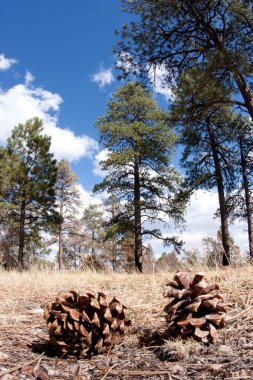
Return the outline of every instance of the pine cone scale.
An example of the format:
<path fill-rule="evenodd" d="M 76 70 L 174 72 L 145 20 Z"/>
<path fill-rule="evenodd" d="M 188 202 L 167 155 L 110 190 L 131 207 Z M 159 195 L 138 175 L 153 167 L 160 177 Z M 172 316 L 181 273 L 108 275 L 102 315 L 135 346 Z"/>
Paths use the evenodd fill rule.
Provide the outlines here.
<path fill-rule="evenodd" d="M 211 292 L 219 289 L 218 284 L 208 284 L 204 274 L 200 272 L 194 275 L 188 271 L 186 272 L 179 272 L 175 274 L 174 279 L 167 282 L 168 288 L 164 291 L 164 296 L 170 298 L 169 303 L 164 307 L 165 319 L 168 324 L 168 330 L 173 336 L 180 335 L 184 337 L 192 336 L 204 342 L 212 341 L 218 338 L 217 327 L 223 327 L 225 320 L 225 312 L 228 310 L 225 304 L 220 302 L 224 301 L 223 295 Z"/>
<path fill-rule="evenodd" d="M 55 302 L 47 306 L 44 314 L 49 330 L 49 341 L 60 349 L 62 353 L 89 354 L 103 352 L 112 344 L 119 343 L 128 331 L 131 322 L 127 317 L 127 308 L 114 297 L 110 303 L 107 302 L 106 296 L 103 292 L 99 292 L 97 296 L 92 289 L 80 292 L 72 288 L 68 292 L 57 297 Z"/>

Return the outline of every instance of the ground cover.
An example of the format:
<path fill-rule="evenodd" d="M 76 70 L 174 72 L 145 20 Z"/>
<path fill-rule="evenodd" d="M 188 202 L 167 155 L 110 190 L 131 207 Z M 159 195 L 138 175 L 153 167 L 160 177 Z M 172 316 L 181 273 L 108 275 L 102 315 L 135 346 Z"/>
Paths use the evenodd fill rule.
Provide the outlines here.
<path fill-rule="evenodd" d="M 174 273 L 134 274 L 125 274 L 85 272 L 57 272 L 35 271 L 21 273 L 0 271 L 0 380 L 34 379 L 41 380 L 51 379 L 55 380 L 66 379 L 75 380 L 102 379 L 247 379 L 253 379 L 253 266 L 242 266 L 244 267 L 209 270 L 204 268 L 208 281 L 218 283 L 230 306 L 227 325 L 219 333 L 219 342 L 207 345 L 190 340 L 184 341 L 166 336 L 166 325 L 160 313 L 167 301 L 163 296 L 166 280 L 173 278 Z M 128 307 L 133 324 L 132 331 L 121 344 L 110 349 L 106 354 L 85 358 L 78 358 L 73 356 L 63 357 L 48 344 L 48 329 L 43 318 L 43 305 L 53 301 L 56 295 L 69 289 L 71 286 L 81 290 L 89 287 L 103 291 L 110 297 L 115 296 Z"/>

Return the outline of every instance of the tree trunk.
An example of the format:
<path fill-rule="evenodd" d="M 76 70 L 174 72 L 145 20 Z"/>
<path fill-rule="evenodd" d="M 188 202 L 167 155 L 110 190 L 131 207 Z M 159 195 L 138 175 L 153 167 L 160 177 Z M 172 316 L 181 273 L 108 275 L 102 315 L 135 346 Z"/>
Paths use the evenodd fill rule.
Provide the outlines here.
<path fill-rule="evenodd" d="M 136 269 L 140 272 L 142 272 L 142 244 L 141 223 L 141 209 L 140 188 L 140 168 L 139 155 L 137 154 L 135 155 L 134 166 L 134 213 L 135 223 L 134 227 L 135 237 L 135 265 Z"/>
<path fill-rule="evenodd" d="M 22 201 L 21 207 L 20 210 L 19 232 L 19 238 L 18 257 L 18 262 L 23 270 L 24 268 L 24 254 L 25 236 L 25 201 Z"/>
<path fill-rule="evenodd" d="M 58 254 L 59 264 L 59 270 L 62 270 L 63 268 L 63 201 L 64 200 L 60 199 L 60 216 L 59 233 L 59 250 Z"/>
<path fill-rule="evenodd" d="M 247 108 L 248 112 L 251 117 L 251 120 L 253 120 L 253 101 L 252 94 L 249 87 L 246 82 L 244 78 L 240 72 L 237 66 L 236 66 L 232 69 L 232 73 L 238 88 L 244 100 L 246 108 Z"/>
<path fill-rule="evenodd" d="M 243 149 L 242 139 L 240 138 L 239 144 L 240 143 L 241 164 L 242 175 L 243 181 L 243 185 L 245 196 L 246 212 L 247 216 L 248 234 L 249 248 L 249 252 L 251 259 L 253 256 L 253 236 L 252 215 L 252 209 L 250 195 L 249 185 L 247 173 L 247 164 L 244 156 Z"/>
<path fill-rule="evenodd" d="M 201 23 L 203 27 L 209 35 L 218 50 L 223 53 L 227 60 L 228 67 L 231 73 L 244 100 L 245 105 L 252 120 L 253 120 L 253 99 L 252 94 L 250 88 L 247 83 L 234 60 L 231 61 L 231 57 L 224 44 L 219 37 L 215 29 L 205 21 L 202 14 L 195 8 L 191 2 L 185 1 L 185 4 L 190 5 L 194 17 Z"/>
<path fill-rule="evenodd" d="M 95 240 L 95 233 L 96 232 L 92 231 L 92 243 L 91 256 L 94 258 L 96 255 Z"/>
<path fill-rule="evenodd" d="M 116 270 L 117 254 L 117 242 L 115 238 L 113 238 L 112 241 L 112 268 L 114 272 Z"/>
<path fill-rule="evenodd" d="M 211 127 L 208 122 L 208 131 L 210 139 L 215 168 L 215 174 L 218 191 L 219 204 L 220 212 L 221 227 L 222 243 L 224 251 L 223 253 L 222 260 L 223 265 L 225 266 L 230 264 L 230 252 L 229 239 L 228 220 L 227 209 L 225 199 L 225 193 L 222 174 L 218 153 L 216 145 L 215 137 Z"/>

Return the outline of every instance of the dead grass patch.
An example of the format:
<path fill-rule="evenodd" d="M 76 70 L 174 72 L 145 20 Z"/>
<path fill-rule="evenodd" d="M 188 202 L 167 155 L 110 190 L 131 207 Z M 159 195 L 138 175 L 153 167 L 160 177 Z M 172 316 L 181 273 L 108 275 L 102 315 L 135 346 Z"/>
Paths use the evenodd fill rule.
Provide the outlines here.
<path fill-rule="evenodd" d="M 27 362 L 40 354 L 34 351 L 34 347 L 45 344 L 45 351 L 48 332 L 43 319 L 41 306 L 53 300 L 58 293 L 73 287 L 80 289 L 88 287 L 103 291 L 111 297 L 115 296 L 129 308 L 130 316 L 133 321 L 133 331 L 122 344 L 112 349 L 108 354 L 86 359 L 51 357 L 47 351 L 36 368 L 37 378 L 40 371 L 46 379 L 100 379 L 106 374 L 106 379 L 204 379 L 253 378 L 253 269 L 251 265 L 235 268 L 192 268 L 193 272 L 204 271 L 209 282 L 219 283 L 222 293 L 226 294 L 231 308 L 228 314 L 229 320 L 225 329 L 220 331 L 220 343 L 207 346 L 191 340 L 187 341 L 166 339 L 161 346 L 140 344 L 139 336 L 144 329 L 152 334 L 165 326 L 160 314 L 167 301 L 163 297 L 166 279 L 172 279 L 174 272 L 168 272 L 149 274 L 137 274 L 97 273 L 92 271 L 80 272 L 65 271 L 60 273 L 51 271 L 11 272 L 0 271 L 0 352 L 8 353 L 9 359 L 0 364 L 0 367 L 10 368 L 16 363 Z M 30 375 L 26 373 L 26 379 L 34 379 L 35 362 Z M 218 352 L 221 345 L 231 347 L 229 351 Z M 19 369 L 13 375 L 15 380 L 23 370 Z"/>

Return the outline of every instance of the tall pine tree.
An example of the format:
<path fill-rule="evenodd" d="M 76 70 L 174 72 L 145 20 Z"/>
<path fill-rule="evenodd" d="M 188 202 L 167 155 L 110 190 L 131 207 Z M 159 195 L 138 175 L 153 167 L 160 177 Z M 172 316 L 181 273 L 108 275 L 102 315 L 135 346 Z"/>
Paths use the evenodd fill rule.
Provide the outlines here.
<path fill-rule="evenodd" d="M 57 234 L 58 232 L 58 256 L 59 270 L 63 269 L 64 265 L 64 254 L 63 250 L 64 244 L 64 236 L 69 235 L 72 230 L 73 223 L 75 224 L 75 219 L 78 212 L 78 208 L 81 206 L 80 193 L 77 186 L 77 176 L 72 170 L 69 163 L 65 160 L 61 160 L 58 164 L 58 172 L 56 184 L 56 192 L 57 204 L 59 209 L 60 219 Z"/>
<path fill-rule="evenodd" d="M 159 228 L 149 228 L 150 224 L 164 221 L 163 215 L 175 222 L 180 222 L 182 217 L 182 204 L 174 202 L 174 196 L 181 179 L 178 173 L 170 164 L 170 157 L 174 147 L 175 136 L 168 122 L 167 114 L 158 107 L 150 92 L 137 82 L 127 84 L 116 91 L 107 106 L 107 111 L 103 117 L 98 118 L 96 125 L 99 130 L 101 140 L 108 151 L 108 158 L 102 162 L 103 169 L 108 171 L 103 183 L 95 186 L 94 191 L 107 191 L 115 194 L 126 202 L 128 206 L 127 220 L 133 220 L 135 243 L 135 265 L 138 271 L 142 272 L 142 258 L 143 236 L 150 236 L 162 238 Z M 175 238 L 166 238 L 165 243 L 178 243 Z"/>
<path fill-rule="evenodd" d="M 253 22 L 252 5 L 251 1 L 237 0 L 210 1 L 196 0 L 156 0 L 122 0 L 123 8 L 128 12 L 134 14 L 134 22 L 124 26 L 121 35 L 121 40 L 116 49 L 126 73 L 133 71 L 137 74 L 145 74 L 157 67 L 163 70 L 165 84 L 171 86 L 180 81 L 180 76 L 190 69 L 197 67 L 201 69 L 207 68 L 210 73 L 214 73 L 225 84 L 231 86 L 231 91 L 226 101 L 228 105 L 232 103 L 241 107 L 253 118 L 253 96 L 251 90 L 253 75 L 253 47 L 252 43 L 253 33 Z"/>
<path fill-rule="evenodd" d="M 57 174 L 57 170 L 56 161 L 50 151 L 51 142 L 50 137 L 43 135 L 43 128 L 41 120 L 34 118 L 14 128 L 5 148 L 1 148 L 0 165 L 0 177 L 4 179 L 1 188 L 1 206 L 7 210 L 8 216 L 18 231 L 17 242 L 18 240 L 18 262 L 23 269 L 26 263 L 25 257 L 25 253 L 29 253 L 29 244 L 33 238 L 36 239 L 41 231 L 48 231 L 54 222 L 57 222 L 57 213 L 55 209 L 55 185 Z"/>

